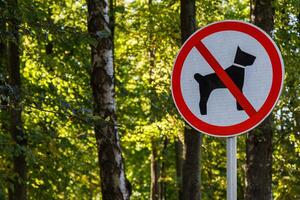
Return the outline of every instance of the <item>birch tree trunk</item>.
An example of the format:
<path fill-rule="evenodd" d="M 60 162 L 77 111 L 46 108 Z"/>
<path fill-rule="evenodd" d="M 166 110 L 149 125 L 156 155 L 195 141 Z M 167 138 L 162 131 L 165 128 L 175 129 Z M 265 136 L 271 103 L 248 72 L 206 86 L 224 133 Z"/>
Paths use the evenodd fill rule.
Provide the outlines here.
<path fill-rule="evenodd" d="M 114 77 L 113 54 L 113 38 L 112 29 L 109 16 L 110 10 L 113 7 L 109 5 L 108 0 L 87 0 L 88 10 L 88 30 L 90 34 L 96 41 L 95 45 L 91 45 L 92 65 L 91 84 L 94 100 L 94 115 L 96 120 L 95 125 L 95 134 L 98 147 L 98 154 L 100 173 L 102 196 L 103 200 L 126 200 L 130 198 L 130 185 L 126 178 L 125 173 L 124 166 L 117 128 L 115 99 L 114 94 Z"/>
<path fill-rule="evenodd" d="M 184 132 L 185 150 L 184 160 L 183 164 L 182 181 L 182 194 L 183 199 L 188 200 L 197 200 L 201 199 L 200 186 L 200 158 L 201 152 L 202 136 L 200 133 L 186 125 Z M 181 12 L 180 16 L 181 22 L 181 39 L 183 44 L 190 35 L 195 32 L 196 28 L 195 9 L 195 0 L 181 0 Z"/>
<path fill-rule="evenodd" d="M 246 183 L 245 200 L 272 200 L 272 141 L 273 135 L 272 124 L 272 116 L 269 116 L 261 125 L 254 130 L 249 133 L 247 138 L 246 145 Z M 274 27 L 274 17 L 273 0 L 253 0 L 253 4 L 254 8 L 252 18 L 253 23 L 261 28 L 269 34 L 270 34 Z"/>
<path fill-rule="evenodd" d="M 16 176 L 13 179 L 13 189 L 11 194 L 10 199 L 17 200 L 27 200 L 27 190 L 26 185 L 27 177 L 26 154 L 26 150 L 27 144 L 25 135 L 23 129 L 23 125 L 21 117 L 22 113 L 21 100 L 21 85 L 20 64 L 19 41 L 19 19 L 17 19 L 18 15 L 18 4 L 17 0 L 10 0 L 7 2 L 9 12 L 8 25 L 8 30 L 11 34 L 12 38 L 8 41 L 8 73 L 9 77 L 8 81 L 10 86 L 12 89 L 12 96 L 10 102 L 10 125 L 9 127 L 12 138 L 15 144 L 13 156 L 13 170 Z"/>

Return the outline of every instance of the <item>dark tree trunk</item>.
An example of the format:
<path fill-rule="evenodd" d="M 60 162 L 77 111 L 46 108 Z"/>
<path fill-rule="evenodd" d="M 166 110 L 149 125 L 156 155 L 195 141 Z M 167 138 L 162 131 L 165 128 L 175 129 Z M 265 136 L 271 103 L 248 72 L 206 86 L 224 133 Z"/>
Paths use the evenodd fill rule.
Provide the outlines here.
<path fill-rule="evenodd" d="M 186 127 L 184 132 L 185 138 L 185 145 L 186 151 L 184 159 L 183 170 L 182 186 L 183 198 L 185 200 L 197 200 L 201 199 L 200 184 L 200 159 L 201 151 L 202 139 L 202 135 L 198 132 L 195 130 L 188 127 Z"/>
<path fill-rule="evenodd" d="M 19 21 L 16 17 L 18 12 L 18 2 L 15 0 L 9 0 L 8 3 L 9 16 L 8 25 L 8 30 L 13 37 L 8 43 L 8 66 L 9 84 L 13 91 L 12 96 L 10 102 L 10 127 L 9 127 L 12 138 L 15 143 L 15 150 L 13 156 L 13 164 L 14 166 L 13 171 L 16 176 L 13 180 L 13 188 L 12 199 L 17 200 L 27 200 L 27 192 L 26 185 L 27 177 L 26 156 L 25 152 L 26 146 L 26 138 L 23 130 L 23 126 L 21 117 L 22 113 L 21 100 L 21 83 L 20 68 L 19 45 Z"/>
<path fill-rule="evenodd" d="M 4 37 L 1 38 L 0 45 L 0 72 L 1 76 L 0 85 L 1 89 L 0 90 L 0 100 L 1 112 L 4 112 L 4 117 L 0 120 L 7 121 L 9 125 L 11 120 L 10 114 L 11 116 L 11 113 L 9 107 L 8 96 L 9 98 L 9 90 L 10 90 L 7 85 L 8 81 L 6 77 L 8 76 L 8 44 L 7 39 L 9 39 L 4 36 L 9 34 L 6 33 L 8 32 L 7 27 L 7 22 L 8 21 L 4 20 L 4 15 L 1 21 L 0 19 L 0 30 Z M 12 178 L 9 178 L 5 181 L 7 181 L 8 200 L 14 200 L 14 194 L 13 190 L 14 186 L 13 182 L 14 183 Z M 10 132 L 9 127 L 5 125 L 5 126 L 1 127 L 7 132 Z M 2 196 L 3 200 L 4 198 L 4 194 L 5 196 L 4 189 L 2 194 L 0 194 L 0 200 Z M 0 11 L 3 11 L 8 8 L 2 7 Z"/>
<path fill-rule="evenodd" d="M 252 14 L 251 19 L 252 23 L 253 23 L 262 29 L 267 33 L 270 35 L 271 33 L 274 29 L 274 12 L 275 12 L 273 3 L 274 4 L 275 3 L 274 0 L 252 0 L 252 7 L 253 7 L 251 12 Z"/>
<path fill-rule="evenodd" d="M 167 177 L 166 170 L 166 162 L 168 158 L 167 159 L 167 155 L 168 145 L 169 141 L 167 137 L 165 137 L 163 145 L 162 153 L 161 170 L 160 184 L 161 186 L 161 200 L 166 200 L 167 198 L 167 190 L 166 175 Z"/>
<path fill-rule="evenodd" d="M 4 106 L 5 105 L 2 97 L 6 96 L 5 88 L 5 84 L 6 80 L 5 79 L 7 68 L 7 39 L 3 37 L 5 36 L 7 31 L 6 25 L 6 21 L 5 23 L 4 19 L 0 18 L 0 32 L 3 36 L 0 39 L 0 88 L 0 105 Z M 4 8 L 0 8 L 0 12 L 4 12 Z"/>
<path fill-rule="evenodd" d="M 99 119 L 95 123 L 95 134 L 98 147 L 98 155 L 100 172 L 102 196 L 103 200 L 125 200 L 130 198 L 130 185 L 126 178 L 125 173 L 124 166 L 117 128 L 114 89 L 114 77 L 113 54 L 113 38 L 110 20 L 108 11 L 112 7 L 108 5 L 108 0 L 87 0 L 88 10 L 88 30 L 90 34 L 97 42 L 91 46 L 92 63 L 91 84 L 94 100 L 94 115 Z"/>
<path fill-rule="evenodd" d="M 245 200 L 272 200 L 272 141 L 273 135 L 272 124 L 272 116 L 269 116 L 261 125 L 254 130 L 249 133 L 247 138 L 246 145 L 246 183 Z M 273 15 L 274 17 L 273 0 L 253 0 L 253 4 L 254 8 L 252 17 L 252 21 L 258 26 L 270 34 L 274 26 L 274 22 Z"/>
<path fill-rule="evenodd" d="M 0 43 L 0 73 L 4 74 L 3 73 L 3 71 L 4 71 L 6 67 L 5 66 L 7 55 L 6 56 L 7 52 L 6 54 L 7 49 L 6 44 L 6 40 L 3 38 L 1 38 Z M 0 33 L 5 34 L 6 30 L 6 26 L 4 20 L 3 22 L 1 18 L 0 20 Z M 1 85 L 4 83 L 0 82 L 0 86 Z M 0 10 L 1 12 L 2 10 L 2 9 Z M 2 81 L 1 79 L 0 81 Z M 2 94 L 1 92 L 0 94 Z"/>
<path fill-rule="evenodd" d="M 179 137 L 175 139 L 175 146 L 176 164 L 176 178 L 177 184 L 178 196 L 178 200 L 183 200 L 182 187 L 182 177 L 183 159 L 183 143 Z"/>
<path fill-rule="evenodd" d="M 181 27 L 181 37 L 182 45 L 188 38 L 188 37 L 196 31 L 196 27 L 195 10 L 195 0 L 181 0 L 181 11 L 180 15 Z"/>
<path fill-rule="evenodd" d="M 200 156 L 201 151 L 202 135 L 198 132 L 186 125 L 184 133 L 185 149 L 186 150 L 184 158 L 183 168 L 182 187 L 182 191 L 183 199 L 190 200 L 197 200 L 201 199 L 200 186 Z M 189 36 L 196 31 L 195 8 L 195 0 L 181 0 L 181 12 L 180 16 L 181 20 L 181 40 L 183 44 Z"/>
<path fill-rule="evenodd" d="M 272 125 L 272 120 L 269 116 L 260 126 L 257 130 L 251 131 L 248 136 L 246 143 L 246 183 L 245 200 L 271 200 L 272 198 L 272 152 L 272 141 L 273 133 L 271 125 Z"/>

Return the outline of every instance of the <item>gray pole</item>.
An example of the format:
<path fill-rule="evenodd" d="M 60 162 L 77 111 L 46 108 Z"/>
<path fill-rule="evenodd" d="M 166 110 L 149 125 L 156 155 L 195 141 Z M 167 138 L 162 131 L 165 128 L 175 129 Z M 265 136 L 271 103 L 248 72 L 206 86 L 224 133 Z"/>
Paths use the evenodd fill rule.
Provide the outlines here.
<path fill-rule="evenodd" d="M 237 198 L 237 159 L 236 155 L 237 151 L 237 137 L 231 137 L 227 138 L 227 181 L 227 200 L 236 200 Z"/>

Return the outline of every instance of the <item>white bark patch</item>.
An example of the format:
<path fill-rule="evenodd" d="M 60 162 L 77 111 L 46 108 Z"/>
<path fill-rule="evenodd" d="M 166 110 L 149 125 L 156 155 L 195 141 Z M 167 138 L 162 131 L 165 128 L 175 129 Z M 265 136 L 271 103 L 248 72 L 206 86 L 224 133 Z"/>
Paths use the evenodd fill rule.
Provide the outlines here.
<path fill-rule="evenodd" d="M 98 67 L 100 67 L 99 64 L 100 63 L 102 62 L 102 57 L 97 55 L 95 52 L 96 57 L 95 55 L 93 58 L 93 66 Z"/>
<path fill-rule="evenodd" d="M 106 84 L 103 86 L 104 92 L 105 90 L 104 98 L 102 104 L 104 110 L 108 110 L 109 112 L 114 113 L 115 111 L 115 102 L 113 89 L 113 85 Z"/>
<path fill-rule="evenodd" d="M 120 165 L 122 160 L 122 159 L 119 149 L 113 148 L 113 149 L 115 156 L 115 160 L 118 165 Z M 120 146 L 118 145 L 117 145 L 118 147 Z"/>
<path fill-rule="evenodd" d="M 107 59 L 106 62 L 107 63 L 105 67 L 105 70 L 108 75 L 112 77 L 114 73 L 113 62 L 113 53 L 112 49 L 109 49 L 104 52 L 104 57 Z"/>
<path fill-rule="evenodd" d="M 105 21 L 108 23 L 109 23 L 109 14 L 108 16 L 109 8 L 109 1 L 107 0 L 105 2 L 106 7 L 105 5 L 104 11 L 104 15 L 103 13 Z"/>
<path fill-rule="evenodd" d="M 127 191 L 126 184 L 126 180 L 125 176 L 123 163 L 122 160 L 121 152 L 118 140 L 117 143 L 117 149 L 116 147 L 114 148 L 113 149 L 115 159 L 115 163 L 116 161 L 118 168 L 119 166 L 120 171 L 119 178 L 118 176 L 114 176 L 114 182 L 117 183 L 118 183 L 119 187 L 120 190 L 123 195 L 124 199 L 125 200 L 129 199 L 129 195 Z M 118 137 L 117 134 L 116 132 L 116 137 Z"/>
<path fill-rule="evenodd" d="M 124 171 L 123 165 L 122 168 L 120 176 L 120 187 L 122 194 L 123 192 L 124 199 L 129 199 L 129 193 L 128 195 L 126 187 L 126 183 Z"/>
<path fill-rule="evenodd" d="M 116 109 L 114 95 L 114 84 L 105 84 L 104 88 L 107 93 L 105 96 L 106 96 L 106 99 L 104 101 L 104 105 L 108 107 L 105 108 L 108 109 L 110 111 L 115 112 Z M 113 53 L 112 49 L 111 49 L 104 51 L 104 57 L 106 60 L 106 64 L 104 67 L 105 73 L 106 71 L 107 76 L 111 77 L 112 81 L 113 79 L 114 72 L 113 61 Z"/>

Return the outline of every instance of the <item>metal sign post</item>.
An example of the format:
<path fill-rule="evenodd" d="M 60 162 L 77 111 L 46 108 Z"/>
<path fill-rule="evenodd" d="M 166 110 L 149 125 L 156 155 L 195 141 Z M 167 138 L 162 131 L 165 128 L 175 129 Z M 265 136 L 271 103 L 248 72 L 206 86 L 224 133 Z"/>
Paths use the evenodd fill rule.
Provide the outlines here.
<path fill-rule="evenodd" d="M 226 155 L 227 153 L 227 200 L 236 200 L 237 198 L 237 156 L 236 158 L 237 150 L 237 137 L 228 137 L 226 146 L 227 150 Z"/>

